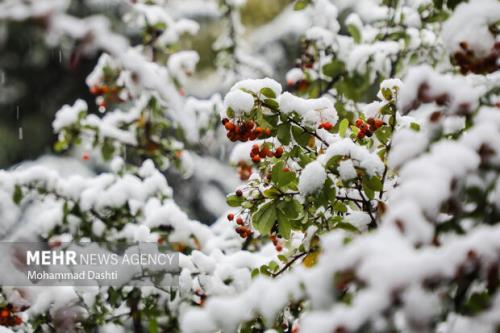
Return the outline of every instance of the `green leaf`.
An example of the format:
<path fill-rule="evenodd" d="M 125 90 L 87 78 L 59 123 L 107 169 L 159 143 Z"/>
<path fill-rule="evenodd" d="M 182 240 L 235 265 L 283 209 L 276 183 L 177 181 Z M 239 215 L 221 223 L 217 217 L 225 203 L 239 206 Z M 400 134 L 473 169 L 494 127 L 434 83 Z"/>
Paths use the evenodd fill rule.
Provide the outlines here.
<path fill-rule="evenodd" d="M 272 228 L 276 221 L 277 217 L 276 207 L 274 205 L 272 201 L 261 206 L 258 211 L 253 214 L 252 220 L 256 229 L 262 234 L 265 235 L 269 234 Z"/>
<path fill-rule="evenodd" d="M 331 179 L 327 178 L 324 185 L 323 190 L 325 194 L 329 201 L 330 202 L 334 202 L 336 199 L 336 188 L 333 183 Z"/>
<path fill-rule="evenodd" d="M 359 230 L 355 227 L 352 225 L 348 223 L 340 222 L 335 225 L 335 228 L 339 228 L 347 231 L 354 232 L 359 232 Z"/>
<path fill-rule="evenodd" d="M 13 200 L 17 206 L 22 200 L 23 198 L 23 192 L 21 186 L 17 185 L 16 184 L 15 189 L 13 195 Z"/>
<path fill-rule="evenodd" d="M 279 196 L 280 194 L 279 190 L 273 187 L 269 187 L 271 188 L 266 189 L 263 193 L 266 198 L 275 198 Z"/>
<path fill-rule="evenodd" d="M 113 155 L 115 149 L 113 143 L 109 140 L 105 140 L 102 145 L 101 150 L 101 152 L 103 159 L 107 161 L 110 160 Z"/>
<path fill-rule="evenodd" d="M 261 111 L 256 114 L 255 120 L 258 124 L 260 127 L 267 128 L 273 128 L 274 126 L 265 119 Z"/>
<path fill-rule="evenodd" d="M 278 270 L 279 266 L 275 261 L 271 261 L 268 265 L 269 269 L 274 272 Z"/>
<path fill-rule="evenodd" d="M 291 127 L 289 123 L 283 123 L 279 125 L 277 129 L 277 137 L 280 142 L 284 145 L 288 145 L 290 143 L 291 137 L 290 127 Z"/>
<path fill-rule="evenodd" d="M 339 92 L 344 95 L 349 99 L 356 101 L 361 101 L 365 92 L 370 88 L 371 83 L 369 78 L 367 74 L 362 75 L 356 72 L 349 74 L 349 76 L 343 75 L 341 80 L 337 84 L 336 86 Z"/>
<path fill-rule="evenodd" d="M 347 28 L 350 34 L 353 38 L 355 42 L 355 43 L 359 44 L 361 41 L 361 34 L 357 27 L 354 25 L 353 24 L 349 24 L 348 26 L 347 24 Z"/>
<path fill-rule="evenodd" d="M 264 105 L 275 111 L 278 111 L 279 109 L 279 105 L 277 101 L 273 99 L 267 98 L 268 99 L 264 99 Z"/>
<path fill-rule="evenodd" d="M 233 109 L 229 107 L 228 107 L 226 111 L 226 113 L 229 118 L 233 118 L 235 117 L 235 113 Z"/>
<path fill-rule="evenodd" d="M 318 97 L 320 93 L 322 88 L 321 83 L 319 80 L 315 80 L 317 81 L 313 81 L 309 86 L 308 95 L 309 93 L 309 98 L 316 98 Z"/>
<path fill-rule="evenodd" d="M 279 174 L 281 173 L 284 166 L 284 162 L 282 161 L 280 161 L 274 165 L 272 169 L 271 175 L 271 179 L 274 183 L 278 183 L 279 178 Z"/>
<path fill-rule="evenodd" d="M 268 266 L 266 265 L 262 265 L 260 268 L 260 273 L 262 274 L 269 275 L 269 273 Z"/>
<path fill-rule="evenodd" d="M 465 312 L 469 315 L 474 315 L 482 311 L 483 311 L 490 306 L 491 306 L 491 298 L 487 291 L 482 291 L 484 292 L 476 292 L 472 294 L 468 300 L 464 305 Z"/>
<path fill-rule="evenodd" d="M 277 215 L 278 225 L 278 231 L 281 236 L 286 239 L 289 239 L 291 234 L 292 226 L 290 220 L 280 211 L 279 210 Z"/>
<path fill-rule="evenodd" d="M 342 202 L 338 201 L 336 202 L 335 202 L 333 206 L 333 210 L 342 213 L 346 213 L 347 211 L 347 207 Z"/>
<path fill-rule="evenodd" d="M 436 11 L 424 20 L 427 23 L 431 23 L 442 22 L 448 19 L 449 15 L 447 11 L 443 10 L 438 10 L 440 11 Z"/>
<path fill-rule="evenodd" d="M 390 127 L 388 126 L 384 126 L 380 128 L 374 133 L 379 141 L 384 144 L 387 144 L 389 140 L 392 133 L 392 131 Z"/>
<path fill-rule="evenodd" d="M 385 104 L 380 110 L 381 114 L 386 115 L 392 114 L 392 109 L 391 104 L 387 103 L 389 104 Z"/>
<path fill-rule="evenodd" d="M 420 125 L 417 123 L 413 122 L 410 124 L 410 128 L 415 131 L 418 132 L 420 131 Z"/>
<path fill-rule="evenodd" d="M 108 303 L 114 307 L 116 307 L 119 305 L 122 300 L 122 298 L 121 293 L 112 287 L 108 289 Z"/>
<path fill-rule="evenodd" d="M 327 168 L 325 169 L 331 170 L 336 169 L 339 165 L 340 161 L 342 160 L 342 156 L 340 155 L 336 155 L 332 157 L 328 160 L 328 161 L 325 167 Z"/>
<path fill-rule="evenodd" d="M 310 2 L 309 0 L 299 0 L 295 3 L 294 8 L 294 10 L 301 10 L 308 6 Z"/>
<path fill-rule="evenodd" d="M 373 189 L 368 186 L 366 182 L 363 182 L 363 190 L 366 195 L 370 200 L 374 199 L 375 195 L 375 191 Z"/>
<path fill-rule="evenodd" d="M 265 87 L 260 90 L 260 93 L 269 98 L 276 98 L 276 96 L 275 92 L 271 89 L 267 87 Z"/>
<path fill-rule="evenodd" d="M 156 318 L 152 317 L 149 318 L 148 333 L 158 333 L 158 324 Z"/>
<path fill-rule="evenodd" d="M 306 147 L 308 144 L 310 138 L 310 134 L 306 132 L 301 128 L 299 126 L 293 125 L 292 128 L 292 133 L 293 137 L 298 144 L 303 147 Z"/>
<path fill-rule="evenodd" d="M 245 198 L 234 195 L 229 195 L 226 199 L 227 204 L 231 207 L 236 207 L 241 206 L 241 203 L 245 200 L 243 199 Z"/>
<path fill-rule="evenodd" d="M 278 205 L 278 209 L 280 213 L 290 220 L 295 220 L 301 218 L 303 213 L 303 206 L 297 200 L 293 199 L 289 201 L 281 201 Z"/>
<path fill-rule="evenodd" d="M 333 78 L 334 78 L 341 74 L 345 71 L 345 64 L 341 61 L 335 59 L 330 62 L 330 63 L 323 66 L 322 70 L 324 74 Z"/>
<path fill-rule="evenodd" d="M 68 147 L 68 143 L 63 139 L 58 141 L 54 144 L 54 150 L 57 152 L 61 152 Z"/>
<path fill-rule="evenodd" d="M 383 187 L 383 185 L 380 179 L 376 176 L 371 177 L 367 176 L 365 176 L 363 180 L 369 188 L 375 191 L 382 191 Z"/>
<path fill-rule="evenodd" d="M 392 100 L 393 96 L 391 90 L 388 88 L 382 88 L 381 91 L 384 98 L 385 99 L 388 101 Z"/>
<path fill-rule="evenodd" d="M 290 171 L 284 171 L 284 163 L 285 162 L 281 161 L 274 165 L 272 169 L 271 178 L 272 181 L 280 187 L 283 187 L 287 185 L 291 182 L 296 179 L 295 173 L 294 173 Z"/>
<path fill-rule="evenodd" d="M 345 137 L 346 131 L 349 125 L 349 123 L 348 119 L 343 118 L 339 125 L 339 134 L 341 137 Z"/>

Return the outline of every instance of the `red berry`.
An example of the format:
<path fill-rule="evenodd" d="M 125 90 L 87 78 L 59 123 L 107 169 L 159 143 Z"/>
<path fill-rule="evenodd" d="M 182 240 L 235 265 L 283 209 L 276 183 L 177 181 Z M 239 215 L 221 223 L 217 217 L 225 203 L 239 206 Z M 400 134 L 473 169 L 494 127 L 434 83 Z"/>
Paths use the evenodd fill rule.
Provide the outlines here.
<path fill-rule="evenodd" d="M 261 150 L 259 154 L 260 158 L 265 158 L 268 154 L 269 150 L 270 151 L 268 147 L 266 146 L 264 146 L 262 150 Z"/>
<path fill-rule="evenodd" d="M 321 124 L 322 128 L 328 131 L 333 127 L 333 124 L 329 122 L 325 122 Z"/>
<path fill-rule="evenodd" d="M 94 85 L 89 88 L 90 93 L 94 95 L 100 94 L 101 90 L 97 85 Z"/>
<path fill-rule="evenodd" d="M 228 122 L 224 125 L 226 129 L 226 130 L 231 131 L 233 131 L 235 128 L 235 126 L 233 122 L 230 121 Z"/>
<path fill-rule="evenodd" d="M 266 128 L 264 132 L 266 136 L 270 136 L 271 134 L 271 130 L 268 128 Z"/>
<path fill-rule="evenodd" d="M 362 119 L 358 118 L 355 123 L 356 127 L 360 128 L 363 124 L 364 123 Z"/>
<path fill-rule="evenodd" d="M 261 127 L 257 127 L 254 132 L 255 132 L 257 136 L 261 136 L 263 132 L 263 129 Z"/>
<path fill-rule="evenodd" d="M 241 197 L 243 194 L 241 190 L 238 190 L 234 193 L 238 196 Z"/>
<path fill-rule="evenodd" d="M 278 158 L 280 158 L 284 152 L 284 148 L 282 147 L 278 147 L 275 152 L 275 156 Z"/>
<path fill-rule="evenodd" d="M 364 130 L 360 130 L 357 135 L 358 138 L 361 139 L 365 137 L 366 132 Z"/>
<path fill-rule="evenodd" d="M 240 217 L 238 217 L 236 221 L 237 224 L 239 225 L 243 225 L 244 223 L 243 219 Z"/>
<path fill-rule="evenodd" d="M 227 118 L 223 118 L 221 122 L 222 122 L 223 126 L 224 125 L 229 122 L 229 119 Z"/>
<path fill-rule="evenodd" d="M 108 85 L 103 85 L 101 89 L 102 93 L 105 94 L 109 93 L 110 90 Z"/>
<path fill-rule="evenodd" d="M 253 129 L 254 125 L 254 122 L 251 120 L 249 120 L 244 123 L 244 127 L 249 130 Z"/>
<path fill-rule="evenodd" d="M 277 252 L 281 252 L 283 249 L 282 245 L 281 244 L 277 244 L 276 247 L 275 246 Z"/>
<path fill-rule="evenodd" d="M 90 159 L 90 154 L 88 152 L 84 152 L 82 155 L 82 160 L 87 161 Z"/>
<path fill-rule="evenodd" d="M 298 83 L 298 90 L 301 91 L 305 91 L 309 86 L 309 82 L 305 80 L 300 80 Z"/>
<path fill-rule="evenodd" d="M 381 127 L 382 125 L 383 127 L 384 121 L 380 119 L 375 119 L 374 123 L 374 127 L 377 129 Z"/>
<path fill-rule="evenodd" d="M 252 147 L 251 153 L 252 151 L 253 155 L 255 155 L 259 154 L 260 148 L 259 150 L 259 146 L 258 144 L 254 144 Z"/>
<path fill-rule="evenodd" d="M 232 221 L 234 218 L 234 214 L 231 213 L 227 215 L 227 219 L 230 221 Z"/>
<path fill-rule="evenodd" d="M 252 161 L 256 164 L 260 163 L 260 157 L 259 155 L 255 155 L 252 157 Z"/>

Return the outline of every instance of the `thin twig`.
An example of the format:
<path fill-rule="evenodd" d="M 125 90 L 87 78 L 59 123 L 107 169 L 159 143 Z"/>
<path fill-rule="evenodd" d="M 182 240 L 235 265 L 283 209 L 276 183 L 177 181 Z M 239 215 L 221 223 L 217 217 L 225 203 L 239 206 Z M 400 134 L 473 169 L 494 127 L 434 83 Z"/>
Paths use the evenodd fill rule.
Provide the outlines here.
<path fill-rule="evenodd" d="M 290 261 L 277 272 L 270 275 L 274 278 L 278 276 L 285 271 L 294 264 L 297 260 L 306 255 L 310 252 L 309 251 L 307 252 L 303 252 L 293 257 L 291 261 Z"/>

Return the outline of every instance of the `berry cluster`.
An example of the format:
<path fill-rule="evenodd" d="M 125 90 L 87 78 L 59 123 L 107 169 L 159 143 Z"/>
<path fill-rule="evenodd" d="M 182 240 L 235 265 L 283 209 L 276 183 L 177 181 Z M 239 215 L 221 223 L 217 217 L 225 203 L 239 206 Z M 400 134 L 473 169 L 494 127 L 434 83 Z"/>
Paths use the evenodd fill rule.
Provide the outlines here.
<path fill-rule="evenodd" d="M 332 129 L 334 125 L 330 122 L 321 122 L 318 127 L 318 128 L 327 130 L 328 131 Z"/>
<path fill-rule="evenodd" d="M 450 95 L 446 92 L 438 94 L 434 94 L 431 90 L 430 86 L 427 82 L 423 82 L 419 87 L 417 93 L 417 99 L 408 105 L 403 111 L 406 112 L 415 109 L 422 103 L 435 103 L 440 106 L 443 106 L 449 104 L 451 99 Z M 470 112 L 470 104 L 466 102 L 460 103 L 457 107 L 456 113 L 464 115 Z M 436 121 L 439 119 L 432 119 L 431 117 L 431 121 Z"/>
<path fill-rule="evenodd" d="M 90 87 L 89 90 L 91 94 L 96 95 L 104 95 L 108 94 L 111 90 L 108 85 L 105 84 L 101 86 L 95 85 Z"/>
<path fill-rule="evenodd" d="M 245 225 L 245 222 L 241 216 L 237 217 L 236 222 L 239 226 L 235 228 L 235 230 L 242 238 L 246 238 L 252 235 L 253 231 Z M 227 219 L 230 221 L 234 221 L 235 215 L 231 213 L 227 215 Z"/>
<path fill-rule="evenodd" d="M 11 304 L 6 304 L 8 305 L 0 309 L 0 326 L 4 326 L 8 327 L 17 326 L 22 324 L 22 319 L 14 313 L 19 311 Z"/>
<path fill-rule="evenodd" d="M 462 42 L 459 44 L 461 48 L 460 52 L 456 52 L 453 56 L 456 63 L 460 68 L 461 73 L 464 74 L 471 72 L 478 74 L 490 73 L 494 72 L 500 68 L 500 63 L 499 65 L 498 59 L 500 56 L 500 42 L 496 42 L 493 47 L 490 53 L 485 57 L 480 58 L 475 55 L 474 51 L 470 49 L 468 44 L 466 42 Z"/>
<path fill-rule="evenodd" d="M 271 240 L 273 244 L 274 245 L 277 252 L 281 252 L 283 249 L 283 247 L 277 235 L 276 234 L 272 234 L 270 237 Z"/>
<path fill-rule="evenodd" d="M 119 102 L 122 100 L 118 96 L 120 89 L 117 85 L 112 87 L 106 84 L 100 85 L 102 86 L 94 85 L 89 88 L 90 93 L 97 96 L 97 105 L 101 111 L 105 110 L 110 102 Z"/>
<path fill-rule="evenodd" d="M 290 89 L 294 89 L 300 93 L 302 93 L 306 92 L 310 85 L 308 81 L 304 79 L 301 79 L 296 81 L 290 80 L 287 81 L 287 84 Z"/>
<path fill-rule="evenodd" d="M 365 137 L 365 136 L 370 137 L 374 134 L 373 133 L 383 125 L 384 125 L 384 121 L 380 119 L 374 118 L 368 118 L 366 122 L 364 121 L 360 118 L 358 118 L 355 123 L 356 127 L 358 127 L 360 130 L 357 135 L 358 138 L 361 139 Z"/>
<path fill-rule="evenodd" d="M 262 145 L 262 147 L 257 144 L 254 144 L 250 152 L 250 158 L 251 156 L 253 162 L 256 164 L 260 163 L 261 159 L 268 157 L 270 158 L 272 157 L 281 158 L 284 152 L 284 148 L 282 147 L 277 147 L 274 152 L 269 148 L 269 145 L 265 144 Z"/>
<path fill-rule="evenodd" d="M 226 118 L 222 119 L 222 123 L 227 131 L 227 136 L 232 142 L 239 141 L 245 142 L 249 140 L 254 140 L 260 138 L 269 137 L 271 134 L 271 130 L 268 128 L 263 129 L 255 124 L 252 120 L 242 121 L 238 120 L 236 123 Z"/>

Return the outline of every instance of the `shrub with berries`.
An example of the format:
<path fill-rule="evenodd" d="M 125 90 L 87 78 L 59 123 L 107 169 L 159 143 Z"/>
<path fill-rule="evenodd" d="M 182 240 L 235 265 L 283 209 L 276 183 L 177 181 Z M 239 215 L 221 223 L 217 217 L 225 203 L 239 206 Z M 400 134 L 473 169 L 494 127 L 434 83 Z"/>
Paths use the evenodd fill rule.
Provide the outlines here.
<path fill-rule="evenodd" d="M 0 6 L 0 21 L 28 25 L 45 37 L 42 43 L 58 43 L 84 56 L 100 51 L 98 62 L 86 81 L 96 106 L 80 100 L 57 111 L 52 125 L 57 136 L 54 151 L 73 157 L 94 172 L 62 171 L 55 167 L 27 166 L 0 171 L 0 216 L 5 239 L 16 241 L 29 237 L 46 243 L 53 250 L 69 242 L 149 242 L 180 252 L 179 283 L 168 290 L 160 283 L 172 277 L 165 274 L 150 276 L 143 270 L 137 278 L 150 283 L 150 287 L 138 287 L 131 280 L 120 286 L 78 287 L 0 286 L 0 332 L 242 332 L 291 333 L 372 332 L 497 332 L 500 328 L 500 173 L 500 98 L 498 84 L 500 3 L 495 0 L 459 1 L 359 1 L 297 0 L 258 27 L 249 29 L 242 17 L 254 2 L 246 1 L 132 1 L 116 9 L 128 28 L 120 33 L 103 16 L 75 17 L 67 1 L 32 0 Z M 197 76 L 198 52 L 184 49 L 207 19 L 218 23 L 217 38 L 210 48 L 214 53 L 213 74 Z M 217 217 L 199 222 L 200 210 Z M 264 13 L 272 10 L 271 2 L 260 1 Z"/>

